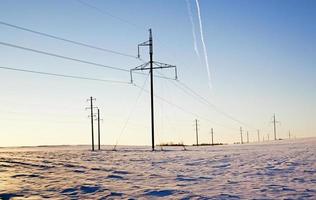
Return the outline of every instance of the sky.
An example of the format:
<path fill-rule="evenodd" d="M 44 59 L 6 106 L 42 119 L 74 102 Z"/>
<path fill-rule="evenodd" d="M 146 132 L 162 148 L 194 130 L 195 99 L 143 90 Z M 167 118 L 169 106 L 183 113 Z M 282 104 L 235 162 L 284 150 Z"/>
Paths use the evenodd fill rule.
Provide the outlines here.
<path fill-rule="evenodd" d="M 154 44 L 154 60 L 177 66 L 178 72 L 178 81 L 154 77 L 156 144 L 169 142 L 191 144 L 195 142 L 195 119 L 198 119 L 200 144 L 211 142 L 210 129 L 214 129 L 214 142 L 231 143 L 240 142 L 240 127 L 249 133 L 250 141 L 257 141 L 257 129 L 261 139 L 273 138 L 272 116 L 276 113 L 278 138 L 287 138 L 290 130 L 292 137 L 315 137 L 316 99 L 316 35 L 316 2 L 312 0 L 199 0 L 204 39 L 210 68 L 211 84 L 210 88 L 201 40 L 196 4 L 196 0 L 189 0 L 195 30 L 197 47 L 201 57 L 197 56 L 194 49 L 194 39 L 186 0 L 145 0 L 125 1 L 109 0 L 29 1 L 1 0 L 0 21 L 65 38 L 124 53 L 130 55 L 137 56 L 137 45 L 148 40 L 148 29 L 152 27 Z M 100 110 L 102 119 L 101 124 L 101 143 L 111 145 L 151 145 L 151 139 L 149 82 L 148 75 L 133 75 L 133 81 L 139 87 L 129 84 L 130 76 L 129 71 L 119 71 L 71 61 L 6 46 L 0 44 L 1 59 L 0 67 L 6 67 L 121 81 L 125 83 L 113 83 L 65 78 L 0 69 L 1 89 L 0 104 L 0 146 L 54 145 L 71 144 L 91 144 L 91 129 L 87 99 L 91 96 L 97 99 L 94 103 Z M 138 66 L 149 59 L 148 48 L 141 48 L 140 52 L 142 60 L 84 47 L 27 32 L 0 24 L 0 42 L 7 43 L 129 70 Z M 175 77 L 172 70 L 164 69 L 153 72 L 158 76 Z M 200 97 L 192 95 L 192 91 Z"/>

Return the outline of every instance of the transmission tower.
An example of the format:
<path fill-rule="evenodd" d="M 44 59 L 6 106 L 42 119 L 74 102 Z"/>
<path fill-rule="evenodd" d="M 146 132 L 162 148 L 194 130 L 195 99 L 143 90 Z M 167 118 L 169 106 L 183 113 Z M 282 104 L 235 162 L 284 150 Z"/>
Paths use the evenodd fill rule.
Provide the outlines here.
<path fill-rule="evenodd" d="M 149 62 L 147 62 L 135 68 L 130 70 L 131 82 L 132 83 L 133 83 L 133 79 L 132 72 L 134 71 L 141 70 L 139 71 L 149 70 L 150 76 L 150 86 L 151 104 L 151 125 L 152 145 L 152 149 L 154 152 L 155 148 L 155 140 L 154 113 L 154 96 L 153 77 L 153 72 L 155 69 L 159 69 L 174 68 L 175 72 L 175 79 L 177 79 L 177 70 L 176 66 L 158 62 L 154 61 L 153 60 L 153 42 L 152 31 L 153 30 L 149 29 L 149 40 L 142 43 L 138 44 L 138 58 L 140 58 L 140 50 L 139 52 L 140 47 L 147 46 L 149 47 Z M 156 66 L 154 68 L 153 64 L 154 65 Z"/>

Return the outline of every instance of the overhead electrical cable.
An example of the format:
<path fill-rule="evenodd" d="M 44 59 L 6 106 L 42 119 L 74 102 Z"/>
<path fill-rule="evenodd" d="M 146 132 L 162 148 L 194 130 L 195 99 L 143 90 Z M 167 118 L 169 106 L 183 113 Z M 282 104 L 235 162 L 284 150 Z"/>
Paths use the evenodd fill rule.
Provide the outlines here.
<path fill-rule="evenodd" d="M 47 37 L 58 40 L 74 44 L 81 46 L 87 47 L 93 49 L 110 53 L 119 55 L 133 58 L 138 59 L 137 56 L 132 55 L 116 51 L 100 47 L 94 45 L 76 41 L 61 37 L 46 33 L 38 31 L 23 27 L 12 24 L 6 22 L 0 21 L 0 24 L 3 25 L 13 28 L 29 32 L 35 34 Z"/>
<path fill-rule="evenodd" d="M 48 52 L 46 51 L 38 50 L 21 46 L 0 41 L 0 45 L 6 46 L 14 48 L 16 48 L 28 51 L 45 55 L 59 58 L 73 61 L 82 63 L 96 66 L 100 67 L 107 68 L 115 70 L 129 72 L 129 70 L 116 67 L 114 67 L 106 65 L 93 62 L 88 61 L 75 58 L 71 57 L 69 57 L 53 53 Z"/>
<path fill-rule="evenodd" d="M 47 72 L 32 70 L 24 69 L 20 68 L 16 68 L 6 67 L 0 66 L 0 69 L 4 69 L 7 70 L 23 72 L 37 74 L 52 76 L 67 78 L 78 79 L 94 81 L 104 82 L 115 83 L 125 84 L 129 84 L 131 83 L 127 82 L 115 80 L 102 79 L 87 77 L 79 76 L 64 74 L 60 74 Z"/>
<path fill-rule="evenodd" d="M 220 109 L 215 105 L 211 103 L 204 97 L 196 92 L 188 86 L 181 81 L 179 80 L 175 81 L 177 82 L 171 81 L 170 81 L 174 86 L 181 90 L 188 95 L 194 98 L 203 104 L 210 107 L 216 111 L 217 112 L 223 115 L 239 124 L 241 124 L 249 128 L 250 126 L 243 122 L 233 117 L 229 114 L 228 114 Z M 163 74 L 158 72 L 161 76 L 165 76 Z M 181 85 L 181 86 L 179 85 L 180 83 Z"/>
<path fill-rule="evenodd" d="M 196 96 L 195 97 L 200 100 L 197 101 L 199 101 L 207 106 L 211 107 L 213 109 L 217 112 L 225 116 L 235 122 L 239 124 L 243 125 L 247 127 L 250 127 L 247 124 L 233 117 L 229 114 L 228 114 L 219 108 L 215 105 L 211 103 L 204 97 L 195 92 L 194 90 L 189 87 L 181 81 L 178 81 L 174 83 L 175 86 L 184 91 L 190 91 L 185 93 L 190 94 L 190 92 L 192 97 Z M 184 87 L 181 87 L 177 84 L 180 84 Z M 182 89 L 185 88 L 186 90 Z"/>
<path fill-rule="evenodd" d="M 243 122 L 233 117 L 229 114 L 228 114 L 220 109 L 215 105 L 209 102 L 206 98 L 201 95 L 200 95 L 188 86 L 181 81 L 177 80 L 177 82 L 172 82 L 176 87 L 192 97 L 197 99 L 198 101 L 207 106 L 211 107 L 217 112 L 223 115 L 239 124 L 243 125 L 249 128 L 250 128 L 250 126 Z M 182 85 L 182 87 L 177 84 L 178 83 Z"/>
<path fill-rule="evenodd" d="M 86 2 L 87 1 L 79 0 L 75 0 L 79 3 L 91 9 L 96 11 L 101 14 L 109 16 L 124 23 L 134 27 L 135 28 L 147 29 L 144 27 L 142 27 L 132 22 L 129 22 L 131 21 L 125 19 L 112 14 L 112 13 L 109 12 L 104 10 L 105 9 L 101 9 L 91 4 Z"/>
<path fill-rule="evenodd" d="M 205 117 L 197 115 L 197 114 L 191 111 L 189 111 L 178 105 L 165 99 L 164 98 L 157 95 L 155 95 L 153 96 L 160 100 L 165 102 L 170 105 L 177 108 L 182 111 L 189 114 L 209 122 L 225 128 L 235 130 L 240 130 L 237 128 L 229 127 L 225 125 L 215 122 Z M 141 88 L 141 87 L 135 84 L 133 85 L 136 87 Z M 149 91 L 144 89 L 145 92 L 150 93 Z"/>
<path fill-rule="evenodd" d="M 130 70 L 122 68 L 116 67 L 111 66 L 93 62 L 76 58 L 70 57 L 44 51 L 26 47 L 21 46 L 9 43 L 3 42 L 0 41 L 0 45 L 6 46 L 19 49 L 36 53 L 58 58 L 72 61 L 81 63 L 95 66 L 99 67 L 112 69 L 114 70 L 121 71 L 125 72 L 130 73 Z M 161 78 L 164 79 L 173 79 L 167 77 L 155 75 L 155 77 Z M 135 74 L 146 75 L 145 73 L 138 72 L 134 72 Z"/>
<path fill-rule="evenodd" d="M 140 98 L 143 92 L 147 82 L 149 76 L 147 76 L 143 84 L 140 88 L 140 90 L 132 107 L 125 122 L 124 123 L 119 136 L 117 140 L 115 146 L 114 144 L 113 150 L 116 150 L 116 148 L 120 139 L 122 135 L 125 131 L 129 121 L 132 116 L 133 113 Z"/>

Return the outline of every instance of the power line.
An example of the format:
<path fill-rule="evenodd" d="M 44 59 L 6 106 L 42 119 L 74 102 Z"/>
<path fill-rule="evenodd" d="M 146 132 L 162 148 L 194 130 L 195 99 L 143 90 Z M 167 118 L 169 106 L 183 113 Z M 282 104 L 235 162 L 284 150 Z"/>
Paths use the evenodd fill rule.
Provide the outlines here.
<path fill-rule="evenodd" d="M 203 100 L 200 102 L 205 102 L 203 103 L 211 107 L 216 111 L 220 113 L 230 119 L 240 124 L 242 124 L 248 127 L 250 126 L 246 124 L 235 118 L 223 111 L 215 105 L 211 103 L 204 97 L 195 92 L 195 91 L 187 86 L 187 85 L 180 81 L 178 81 L 182 86 L 188 90 L 197 97 Z"/>
<path fill-rule="evenodd" d="M 116 67 L 114 67 L 97 63 L 92 62 L 75 58 L 71 57 L 69 57 L 53 53 L 52 53 L 45 51 L 38 50 L 17 45 L 4 42 L 1 42 L 0 40 L 0 45 L 6 46 L 10 47 L 24 50 L 45 55 L 59 58 L 73 61 L 82 63 L 96 66 L 105 68 L 109 68 L 110 69 L 122 71 L 129 72 L 129 70 Z"/>
<path fill-rule="evenodd" d="M 45 120 L 45 123 L 65 123 L 70 124 L 68 123 L 79 125 L 79 124 L 81 125 L 85 122 L 83 121 L 73 121 L 75 120 L 69 121 L 53 120 L 49 119 L 51 120 Z M 0 118 L 0 121 L 21 121 L 26 122 L 24 121 L 31 122 L 38 122 L 38 119 L 34 119 L 34 120 L 27 118 Z"/>
<path fill-rule="evenodd" d="M 63 41 L 68 42 L 79 45 L 95 49 L 112 53 L 130 57 L 137 58 L 137 57 L 123 53 L 103 48 L 94 46 L 92 45 L 63 38 L 49 34 L 18 26 L 4 22 L 0 21 L 0 24 L 25 31 L 44 36 Z M 102 67 L 123 71 L 129 71 L 124 69 L 109 66 L 92 62 L 74 58 L 64 56 L 56 54 L 43 51 L 37 50 L 16 45 L 2 42 L 0 42 L 1 45 L 17 48 L 34 52 L 43 54 L 60 58 L 75 61 Z M 217 111 L 236 122 L 240 123 L 245 125 L 246 124 L 242 122 L 237 119 L 234 118 L 228 114 L 220 110 L 219 108 L 212 104 L 203 97 L 187 86 L 183 83 L 179 81 L 181 84 L 193 94 L 203 100 L 202 102 L 206 103 L 207 105 L 212 107 Z M 76 0 L 81 3 L 100 12 L 104 13 L 105 12 L 98 8 L 80 0 Z M 132 25 L 133 24 L 124 19 L 115 16 L 109 13 L 105 13 L 108 15 L 119 20 Z M 74 78 L 81 78 L 91 80 L 99 80 L 99 79 L 80 77 L 64 75 L 58 75 L 59 76 Z M 58 74 L 41 72 L 42 74 L 51 75 L 56 75 Z M 157 77 L 167 79 L 171 79 L 163 76 L 155 76 Z M 175 84 L 178 88 L 182 90 L 182 89 Z M 188 94 L 190 93 L 185 92 Z M 138 73 L 141 74 L 143 73 Z"/>
<path fill-rule="evenodd" d="M 108 15 L 130 25 L 134 25 L 132 26 L 137 27 L 139 26 L 135 24 L 130 22 L 130 21 L 124 19 L 111 14 L 100 9 L 99 8 L 85 2 L 81 0 L 78 0 L 76 1 L 82 4 L 99 12 L 99 13 Z M 242 122 L 237 119 L 234 118 L 226 113 L 222 111 L 214 105 L 209 102 L 203 97 L 195 92 L 193 90 L 186 86 L 194 95 L 204 100 L 204 104 L 206 103 L 207 105 L 212 107 L 217 111 L 221 113 L 227 117 L 240 124 L 241 124 L 248 126 L 246 124 Z M 173 79 L 165 77 L 166 76 L 155 76 L 157 77 L 166 79 L 173 80 Z"/>
<path fill-rule="evenodd" d="M 250 126 L 243 122 L 235 118 L 229 114 L 228 114 L 220 109 L 215 105 L 211 103 L 204 97 L 200 95 L 183 83 L 179 81 L 177 81 L 181 84 L 187 89 L 194 95 L 199 98 L 202 99 L 202 103 L 207 105 L 211 107 L 228 118 L 238 123 L 248 127 L 251 128 Z M 77 2 L 79 2 L 84 5 L 93 9 L 103 14 L 105 14 L 117 19 L 128 24 L 138 27 L 139 26 L 129 21 L 104 11 L 96 7 L 81 0 L 77 0 Z M 163 76 L 157 76 L 160 78 L 166 78 L 164 79 L 174 80 Z M 179 86 L 178 88 L 179 88 L 182 90 Z M 188 94 L 187 91 L 186 93 Z"/>
<path fill-rule="evenodd" d="M 201 95 L 200 95 L 196 92 L 181 81 L 177 80 L 176 82 L 172 81 L 169 81 L 173 84 L 179 89 L 181 90 L 188 95 L 196 99 L 203 104 L 207 106 L 211 107 L 217 112 L 238 123 L 243 125 L 249 127 L 248 125 L 233 117 L 220 109 L 215 105 L 209 102 L 206 98 Z M 182 87 L 180 87 L 177 83 L 181 84 Z M 158 72 L 159 74 L 163 76 L 163 74 Z"/>
<path fill-rule="evenodd" d="M 130 22 L 130 21 L 120 17 L 114 15 L 97 7 L 86 2 L 82 0 L 75 0 L 85 6 L 89 7 L 89 8 L 94 10 L 102 14 L 104 14 L 116 19 L 120 21 L 130 25 L 134 27 L 134 28 L 138 28 L 147 29 L 147 27 L 142 26 L 138 24 Z M 166 79 L 175 80 L 172 78 L 168 78 L 168 77 L 153 75 L 156 77 Z M 161 42 L 162 44 L 168 48 L 170 48 L 165 45 L 165 43 L 161 41 L 157 38 L 156 39 L 156 40 Z M 143 59 L 139 58 L 137 58 L 141 60 Z M 175 55 L 174 52 L 173 55 Z M 138 72 L 133 72 L 136 73 Z M 144 73 L 143 75 L 145 75 Z"/>
<path fill-rule="evenodd" d="M 91 9 L 96 11 L 101 14 L 109 16 L 124 23 L 134 27 L 135 28 L 147 29 L 144 27 L 142 27 L 125 19 L 114 15 L 110 13 L 109 12 L 99 8 L 93 5 L 81 0 L 75 0 L 79 3 Z"/>
<path fill-rule="evenodd" d="M 60 55 L 44 51 L 37 50 L 12 44 L 3 42 L 0 42 L 0 45 L 8 46 L 9 47 L 16 48 L 41 54 L 42 54 L 55 57 L 64 59 L 92 65 L 100 67 L 108 68 L 121 71 L 129 72 L 129 70 L 110 66 L 105 65 L 92 62 L 84 60 L 74 58 Z M 73 78 L 81 79 L 98 81 L 109 82 L 124 83 L 128 83 L 126 82 L 121 81 L 105 80 L 101 79 L 91 78 L 76 76 L 59 74 L 43 72 L 28 70 L 15 68 L 1 67 L 3 69 L 13 70 L 18 71 L 22 71 L 32 73 L 42 74 L 56 76 L 62 77 Z M 225 113 L 221 111 L 215 106 L 216 105 L 211 104 L 203 97 L 199 95 L 198 94 L 183 83 L 182 82 L 180 83 L 193 94 L 204 100 L 208 105 L 214 107 L 215 109 L 223 114 Z M 170 78 L 163 76 L 155 76 L 157 77 L 166 79 L 170 79 Z M 237 120 L 233 120 L 243 124 L 245 124 Z M 144 73 L 137 73 L 140 74 L 144 75 Z M 229 118 L 233 119 L 234 118 L 230 117 Z M 224 114 L 228 116 L 230 115 Z"/>
<path fill-rule="evenodd" d="M 83 5 L 100 13 L 111 17 L 118 20 L 135 28 L 140 29 L 138 28 L 146 30 L 149 29 L 143 25 L 134 23 L 126 19 L 119 17 L 108 12 L 95 6 L 88 3 L 82 0 L 75 0 L 78 2 Z M 167 48 L 169 49 L 169 46 L 167 45 L 162 41 L 160 41 L 157 37 L 156 40 L 160 42 L 162 44 Z M 172 54 L 175 55 L 174 51 Z M 139 59 L 141 60 L 140 57 Z"/>
<path fill-rule="evenodd" d="M 125 131 L 129 121 L 130 121 L 130 117 L 131 118 L 133 113 L 140 98 L 143 92 L 145 87 L 148 80 L 148 77 L 150 76 L 147 76 L 143 84 L 140 88 L 140 90 L 132 107 L 125 122 L 126 123 L 124 123 L 119 136 L 117 140 L 115 146 L 114 144 L 113 150 L 116 150 L 116 148 L 120 139 L 122 135 Z"/>
<path fill-rule="evenodd" d="M 126 72 L 130 73 L 130 70 L 125 69 L 102 64 L 89 61 L 75 58 L 61 55 L 44 51 L 26 47 L 21 46 L 0 41 L 0 45 L 6 46 L 19 49 L 36 53 L 59 58 L 72 61 L 81 63 L 95 66 L 99 67 L 112 69 L 114 70 Z M 154 75 L 155 77 L 165 79 L 173 79 L 168 77 L 156 75 Z M 137 72 L 133 72 L 140 75 L 146 75 L 145 73 Z"/>
<path fill-rule="evenodd" d="M 0 66 L 0 69 L 10 70 L 13 71 L 17 71 L 29 73 L 45 75 L 60 77 L 67 78 L 78 79 L 94 81 L 114 83 L 127 84 L 131 84 L 128 82 L 114 80 L 100 79 L 88 77 L 78 76 L 71 75 L 61 74 L 46 72 L 31 70 L 23 69 L 19 68 L 15 68 L 5 67 Z"/>
<path fill-rule="evenodd" d="M 29 32 L 35 34 L 47 37 L 58 40 L 74 44 L 81 46 L 86 47 L 97 50 L 115 54 L 119 55 L 133 58 L 137 59 L 137 56 L 132 55 L 116 51 L 100 47 L 85 43 L 72 40 L 65 38 L 64 38 L 50 34 L 38 31 L 23 27 L 12 24 L 6 22 L 0 21 L 0 24 L 3 25 L 13 28 Z"/>
<path fill-rule="evenodd" d="M 205 117 L 200 116 L 195 113 L 191 111 L 189 111 L 180 106 L 165 99 L 164 98 L 157 95 L 153 95 L 158 99 L 160 99 L 160 100 L 165 102 L 170 105 L 179 109 L 180 110 L 181 110 L 186 113 L 187 113 L 196 117 L 217 125 L 228 129 L 234 130 L 238 130 L 238 129 L 230 127 L 227 126 L 213 121 Z M 133 85 L 136 87 L 141 88 L 141 87 L 135 84 Z M 149 91 L 144 89 L 145 92 L 150 93 Z"/>

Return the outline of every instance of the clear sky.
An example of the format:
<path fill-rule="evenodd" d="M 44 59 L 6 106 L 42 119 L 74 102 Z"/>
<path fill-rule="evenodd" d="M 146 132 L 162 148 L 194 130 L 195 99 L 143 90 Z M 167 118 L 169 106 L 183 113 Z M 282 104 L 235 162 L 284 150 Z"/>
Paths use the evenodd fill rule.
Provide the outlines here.
<path fill-rule="evenodd" d="M 199 119 L 200 142 L 210 142 L 210 129 L 214 128 L 214 142 L 232 143 L 240 140 L 239 127 L 249 131 L 251 141 L 257 139 L 256 130 L 260 128 L 261 136 L 272 138 L 272 117 L 274 113 L 280 122 L 277 126 L 278 137 L 287 139 L 289 131 L 297 137 L 314 137 L 316 128 L 316 65 L 316 0 L 199 0 L 205 42 L 211 71 L 212 89 L 208 85 L 208 79 L 201 40 L 195 0 L 190 0 L 198 48 L 201 58 L 196 55 L 186 0 L 136 0 L 132 1 L 104 0 L 34 1 L 1 0 L 0 21 L 129 54 L 137 56 L 137 44 L 148 40 L 148 28 L 152 27 L 154 38 L 154 60 L 178 66 L 179 80 L 218 108 L 220 112 L 211 107 L 201 103 L 201 99 L 189 95 L 179 88 L 180 83 L 155 77 L 155 95 L 166 99 L 169 103 L 155 98 L 157 143 L 166 142 L 182 142 L 189 144 L 195 143 L 194 120 Z M 0 104 L 0 146 L 38 145 L 51 144 L 89 144 L 91 139 L 89 113 L 85 108 L 89 104 L 85 100 L 91 96 L 97 99 L 95 103 L 101 110 L 102 121 L 102 144 L 150 145 L 150 101 L 149 94 L 129 84 L 119 84 L 54 77 L 0 69 L 1 89 Z M 122 81 L 126 82 L 130 80 L 128 72 L 118 71 L 61 59 L 0 45 L 1 58 L 0 67 L 7 67 Z M 95 50 L 56 40 L 8 27 L 0 24 L 0 42 L 8 43 L 121 68 L 130 69 L 143 63 L 136 59 Z M 135 83 L 141 87 L 144 83 L 147 91 L 150 84 L 143 75 L 134 75 Z M 174 76 L 170 70 L 157 70 L 155 74 L 161 73 L 169 77 Z M 148 60 L 148 51 L 144 47 L 141 52 L 143 60 Z M 89 2 L 94 8 L 86 6 L 85 2 Z M 235 121 L 225 115 L 233 116 Z"/>

